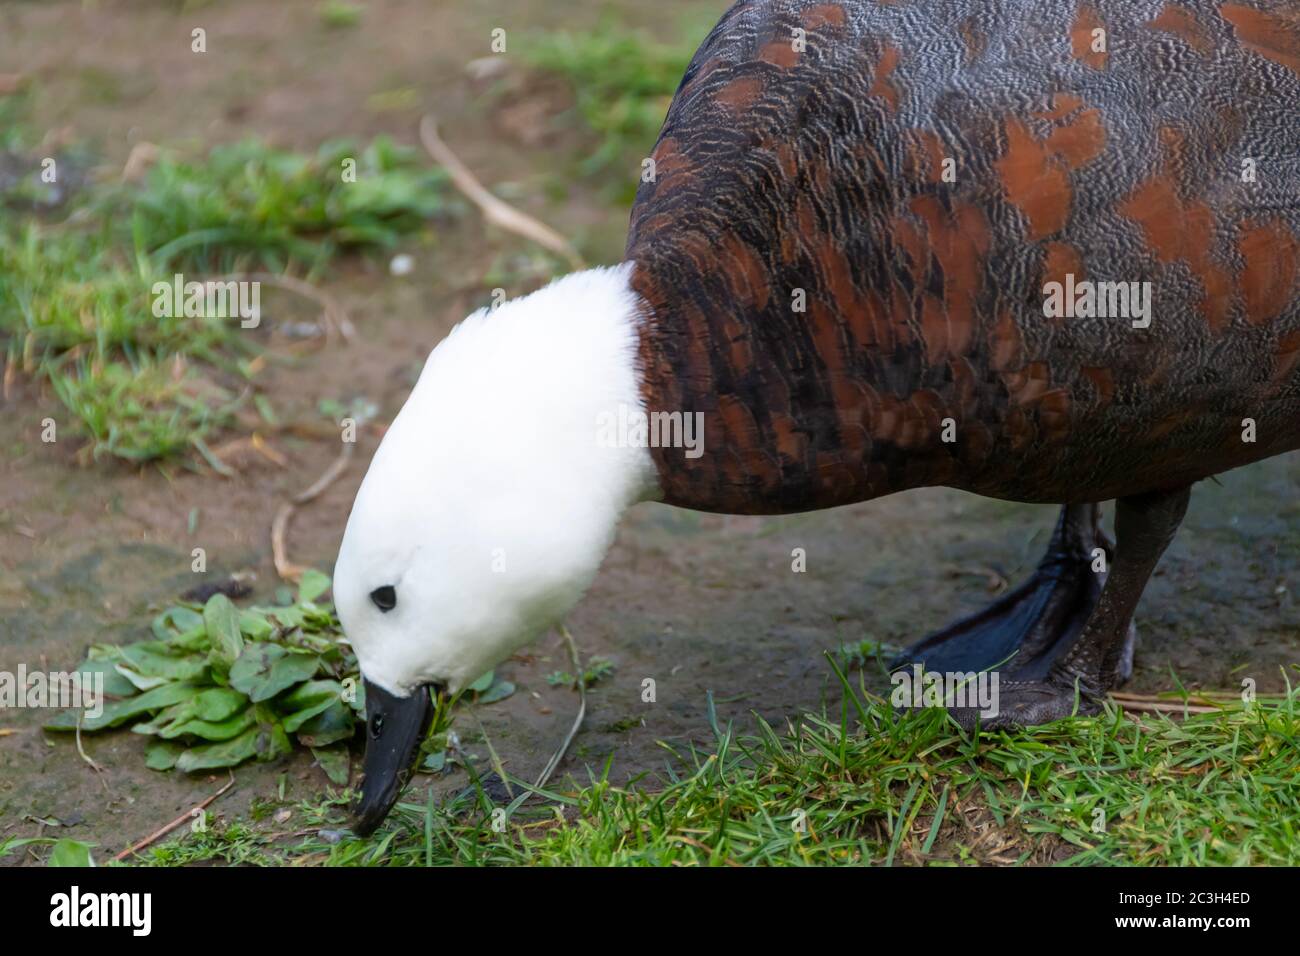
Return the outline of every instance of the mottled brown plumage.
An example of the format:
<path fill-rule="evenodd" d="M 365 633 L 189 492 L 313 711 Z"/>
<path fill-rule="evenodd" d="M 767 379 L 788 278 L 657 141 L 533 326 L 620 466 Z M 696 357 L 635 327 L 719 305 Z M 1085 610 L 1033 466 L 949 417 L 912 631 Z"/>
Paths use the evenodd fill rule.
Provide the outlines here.
<path fill-rule="evenodd" d="M 638 191 L 626 253 L 651 320 L 640 351 L 649 410 L 704 412 L 704 454 L 695 460 L 672 448 L 653 448 L 665 501 L 697 509 L 735 513 L 775 513 L 830 507 L 922 485 L 947 485 L 1005 499 L 1062 503 L 1096 501 L 1180 487 L 1211 474 L 1300 446 L 1300 8 L 1293 2 L 969 2 L 774 2 L 738 2 L 703 42 L 677 92 L 653 155 L 657 176 Z M 1071 273 L 1079 280 L 1152 282 L 1152 325 L 1138 330 L 1122 317 L 1053 319 L 1043 316 L 1043 285 Z M 1256 421 L 1256 443 L 1242 442 L 1246 418 Z M 956 442 L 942 441 L 944 419 L 954 420 Z"/>

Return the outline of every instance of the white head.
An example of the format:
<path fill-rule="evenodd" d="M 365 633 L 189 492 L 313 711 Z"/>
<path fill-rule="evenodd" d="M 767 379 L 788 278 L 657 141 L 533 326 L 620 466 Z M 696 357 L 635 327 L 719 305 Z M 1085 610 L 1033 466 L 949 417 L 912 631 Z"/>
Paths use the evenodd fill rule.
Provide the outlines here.
<path fill-rule="evenodd" d="M 355 500 L 334 571 L 334 596 L 340 619 L 366 679 L 402 698 L 425 683 L 438 683 L 455 693 L 566 615 L 588 587 L 611 542 L 622 511 L 633 502 L 656 494 L 654 463 L 645 447 L 613 447 L 598 439 L 598 419 L 617 407 L 643 408 L 635 364 L 640 316 L 629 282 L 630 265 L 576 273 L 526 297 L 471 315 L 433 350 L 410 397 L 381 442 Z"/>

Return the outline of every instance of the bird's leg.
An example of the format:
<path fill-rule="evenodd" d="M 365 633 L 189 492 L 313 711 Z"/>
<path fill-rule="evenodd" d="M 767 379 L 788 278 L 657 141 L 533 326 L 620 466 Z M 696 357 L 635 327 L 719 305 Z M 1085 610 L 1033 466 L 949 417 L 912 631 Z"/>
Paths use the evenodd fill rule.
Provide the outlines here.
<path fill-rule="evenodd" d="M 997 714 L 980 718 L 984 727 L 1029 726 L 1067 717 L 1075 710 L 1076 694 L 1080 713 L 1097 713 L 1101 696 L 1116 683 L 1121 673 L 1134 610 L 1156 565 L 1177 530 L 1187 507 L 1190 489 L 1185 487 L 1171 491 L 1153 492 L 1116 501 L 1116 551 L 1107 580 L 1081 634 L 1065 652 L 1057 656 L 1042 679 L 1024 680 L 1012 674 L 1010 680 L 999 681 Z M 953 713 L 964 724 L 974 724 L 976 713 L 969 710 Z"/>
<path fill-rule="evenodd" d="M 995 668 L 1016 680 L 1033 680 L 1045 677 L 1056 658 L 1075 642 L 1097 605 L 1113 550 L 1100 529 L 1100 505 L 1092 503 L 1064 506 L 1045 554 L 1031 578 L 980 611 L 931 634 L 911 646 L 891 664 L 894 668 L 919 663 L 927 670 L 969 673 Z"/>

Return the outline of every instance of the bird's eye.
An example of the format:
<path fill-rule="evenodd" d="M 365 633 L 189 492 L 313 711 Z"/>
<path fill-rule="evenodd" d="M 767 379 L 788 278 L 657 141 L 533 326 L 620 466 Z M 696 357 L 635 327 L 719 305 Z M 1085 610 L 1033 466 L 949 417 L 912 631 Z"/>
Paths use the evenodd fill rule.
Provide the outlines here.
<path fill-rule="evenodd" d="M 375 605 L 383 612 L 387 612 L 394 608 L 397 602 L 397 598 L 395 588 L 390 585 L 385 585 L 373 590 L 370 594 L 370 598 Z"/>

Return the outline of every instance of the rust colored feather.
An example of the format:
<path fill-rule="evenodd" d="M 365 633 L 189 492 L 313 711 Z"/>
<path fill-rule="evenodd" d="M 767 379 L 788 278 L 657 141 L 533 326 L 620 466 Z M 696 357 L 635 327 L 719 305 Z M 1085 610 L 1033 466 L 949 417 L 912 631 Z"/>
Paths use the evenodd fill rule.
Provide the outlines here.
<path fill-rule="evenodd" d="M 1191 0 L 1153 8 L 1120 0 L 1031 5 L 1009 0 L 944 4 L 820 3 L 774 0 L 734 5 L 702 43 L 670 108 L 655 152 L 658 177 L 640 185 L 626 249 L 647 315 L 639 358 L 650 411 L 704 411 L 704 455 L 686 460 L 681 449 L 653 448 L 665 501 L 704 510 L 743 513 L 787 512 L 839 505 L 921 485 L 944 484 L 1007 499 L 1062 502 L 1100 500 L 1190 481 L 1300 446 L 1300 22 L 1288 0 L 1220 4 Z M 1151 323 L 1137 328 L 1126 316 L 1045 315 L 1047 284 L 1150 283 Z M 1255 419 L 1257 443 L 1240 441 L 1242 418 Z"/>

